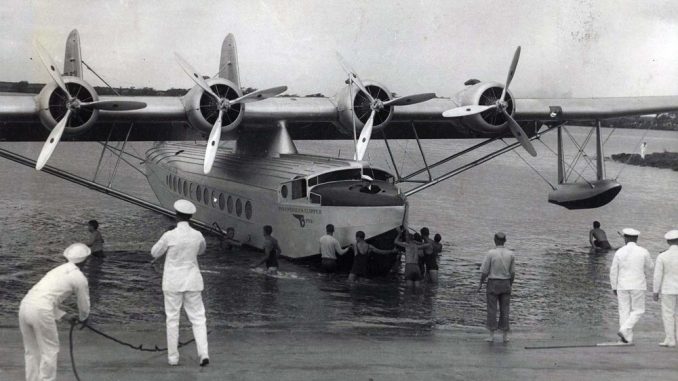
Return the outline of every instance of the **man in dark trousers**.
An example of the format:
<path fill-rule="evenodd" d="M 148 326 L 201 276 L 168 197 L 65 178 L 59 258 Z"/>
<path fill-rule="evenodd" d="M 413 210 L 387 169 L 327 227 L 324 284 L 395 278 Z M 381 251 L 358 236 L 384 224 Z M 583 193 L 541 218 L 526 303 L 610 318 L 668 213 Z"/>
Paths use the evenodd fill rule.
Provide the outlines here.
<path fill-rule="evenodd" d="M 504 247 L 506 240 L 506 235 L 501 232 L 497 232 L 494 237 L 496 248 L 489 251 L 481 267 L 481 276 L 479 292 L 483 283 L 487 280 L 486 292 L 487 300 L 487 327 L 490 334 L 486 341 L 490 342 L 494 342 L 494 334 L 497 329 L 503 330 L 503 342 L 508 343 L 510 294 L 515 275 L 514 268 L 514 252 Z M 499 322 L 497 322 L 496 314 L 498 305 L 500 310 Z"/>

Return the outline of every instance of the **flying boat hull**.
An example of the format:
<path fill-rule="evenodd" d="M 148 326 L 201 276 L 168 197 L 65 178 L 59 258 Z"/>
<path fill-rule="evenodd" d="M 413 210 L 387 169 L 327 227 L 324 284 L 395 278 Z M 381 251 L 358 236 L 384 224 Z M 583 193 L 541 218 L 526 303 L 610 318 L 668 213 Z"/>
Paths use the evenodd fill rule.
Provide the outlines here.
<path fill-rule="evenodd" d="M 204 175 L 202 169 L 202 156 L 205 146 L 194 144 L 159 143 L 147 152 L 146 172 L 149 183 L 161 205 L 170 209 L 175 201 L 182 198 L 190 200 L 198 207 L 194 219 L 225 230 L 228 226 L 235 228 L 236 239 L 249 246 L 262 249 L 264 244 L 262 229 L 263 225 L 271 225 L 281 247 L 283 256 L 293 259 L 311 257 L 319 254 L 318 239 L 324 234 L 327 223 L 335 226 L 335 236 L 343 247 L 354 242 L 356 231 L 363 231 L 376 247 L 389 248 L 393 246 L 394 229 L 404 223 L 405 209 L 404 199 L 388 179 L 390 173 L 372 168 L 365 169 L 383 180 L 375 180 L 373 186 L 377 192 L 361 192 L 360 171 L 361 162 L 298 154 L 275 157 L 262 157 L 238 155 L 222 147 L 219 151 L 210 175 Z"/>

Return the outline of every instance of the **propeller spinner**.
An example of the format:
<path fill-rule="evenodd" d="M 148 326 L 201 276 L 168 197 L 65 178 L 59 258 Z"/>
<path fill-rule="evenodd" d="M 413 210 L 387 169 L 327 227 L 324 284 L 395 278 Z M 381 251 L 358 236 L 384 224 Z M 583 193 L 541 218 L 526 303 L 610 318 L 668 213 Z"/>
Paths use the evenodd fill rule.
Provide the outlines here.
<path fill-rule="evenodd" d="M 489 105 L 474 105 L 458 107 L 444 112 L 443 117 L 462 117 L 469 116 L 481 113 L 494 108 L 499 113 L 503 114 L 507 121 L 511 132 L 521 144 L 525 150 L 533 156 L 538 156 L 528 137 L 512 116 L 507 112 L 508 104 L 506 97 L 507 92 L 516 70 L 520 55 L 521 48 L 519 45 L 516 50 L 508 72 L 507 79 L 500 98 L 493 104 Z"/>
<path fill-rule="evenodd" d="M 373 128 L 376 113 L 386 107 L 393 106 L 401 106 L 419 103 L 435 98 L 435 93 L 425 93 L 399 97 L 384 101 L 375 97 L 369 92 L 356 72 L 337 51 L 337 58 L 340 64 L 349 77 L 350 82 L 356 85 L 360 90 L 366 96 L 370 103 L 371 113 L 362 130 L 356 145 L 356 151 L 354 156 L 354 160 L 362 160 L 369 144 Z"/>
<path fill-rule="evenodd" d="M 175 56 L 180 66 L 198 86 L 215 99 L 217 103 L 218 112 L 218 116 L 211 130 L 208 141 L 204 158 L 203 169 L 204 174 L 208 174 L 211 170 L 215 159 L 220 140 L 223 115 L 227 111 L 233 106 L 262 100 L 273 97 L 286 91 L 288 86 L 281 86 L 255 91 L 244 95 L 235 99 L 231 100 L 226 97 L 221 97 L 215 93 L 201 75 L 184 59 L 179 54 L 175 52 Z"/>
<path fill-rule="evenodd" d="M 58 86 L 66 95 L 64 100 L 65 104 L 66 112 L 53 129 L 49 135 L 40 153 L 36 162 L 36 170 L 41 170 L 49 159 L 60 141 L 66 126 L 73 114 L 82 108 L 87 108 L 99 110 L 118 111 L 122 111 L 142 109 L 146 107 L 146 103 L 133 101 L 115 100 L 117 101 L 97 101 L 83 102 L 76 97 L 72 96 L 58 68 L 51 58 L 49 54 L 41 44 L 36 40 L 34 40 L 34 47 L 43 64 L 51 77 Z"/>

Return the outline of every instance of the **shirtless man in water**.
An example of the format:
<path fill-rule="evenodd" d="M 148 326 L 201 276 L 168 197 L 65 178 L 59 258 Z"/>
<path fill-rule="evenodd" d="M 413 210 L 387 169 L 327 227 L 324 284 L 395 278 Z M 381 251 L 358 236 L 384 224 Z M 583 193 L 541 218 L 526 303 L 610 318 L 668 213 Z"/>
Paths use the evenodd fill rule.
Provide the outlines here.
<path fill-rule="evenodd" d="M 597 221 L 593 221 L 593 229 L 590 230 L 589 239 L 592 248 L 610 250 L 611 246 L 608 241 L 604 230 L 600 228 L 600 223 Z"/>
<path fill-rule="evenodd" d="M 431 249 L 431 243 L 421 243 L 421 237 L 417 232 L 412 240 L 407 233 L 403 234 L 403 230 L 399 228 L 397 237 L 395 240 L 394 244 L 405 249 L 405 277 L 408 286 L 418 287 L 422 279 L 422 275 L 419 266 L 419 258 L 424 256 L 424 249 Z M 405 241 L 402 240 L 401 236 L 405 236 Z"/>

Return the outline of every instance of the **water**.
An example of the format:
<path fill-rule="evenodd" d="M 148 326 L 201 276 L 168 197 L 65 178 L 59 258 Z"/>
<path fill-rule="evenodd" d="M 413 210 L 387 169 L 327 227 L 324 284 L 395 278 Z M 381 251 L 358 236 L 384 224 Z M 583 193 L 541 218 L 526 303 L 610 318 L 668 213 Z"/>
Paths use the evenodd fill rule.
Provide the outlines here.
<path fill-rule="evenodd" d="M 206 287 L 203 293 L 210 326 L 249 327 L 255 326 L 308 327 L 413 327 L 419 329 L 445 329 L 458 326 L 484 326 L 484 297 L 476 292 L 480 265 L 485 252 L 492 247 L 492 234 L 500 229 L 508 234 L 508 246 L 516 250 L 517 258 L 512 317 L 514 327 L 527 329 L 564 328 L 583 325 L 613 330 L 617 323 L 616 301 L 609 288 L 608 272 L 613 253 L 597 256 L 588 254 L 588 231 L 593 220 L 600 220 L 614 247 L 623 244 L 615 232 L 627 226 L 641 230 L 640 244 L 649 249 L 653 257 L 665 249 L 664 232 L 678 226 L 678 172 L 607 162 L 607 174 L 612 177 L 624 168 L 619 179 L 624 188 L 614 202 L 597 210 L 571 211 L 546 203 L 549 186 L 530 170 L 514 152 L 503 156 L 410 198 L 410 224 L 427 227 L 443 236 L 444 250 L 440 265 L 440 283 L 414 291 L 407 289 L 400 275 L 370 280 L 351 287 L 343 276 L 328 278 L 309 267 L 282 261 L 280 276 L 271 277 L 249 268 L 262 254 L 246 250 L 223 251 L 217 239 L 208 238 L 208 251 L 200 260 Z M 172 221 L 155 214 L 2 159 L 0 163 L 0 261 L 0 324 L 15 325 L 18 303 L 26 292 L 45 272 L 63 261 L 60 253 L 69 243 L 86 238 L 86 220 L 99 219 L 108 254 L 103 264 L 89 263 L 93 321 L 100 323 L 164 322 L 160 265 L 150 266 L 149 249 Z M 93 143 L 62 143 L 51 161 L 91 179 L 101 147 Z M 122 163 L 113 185 L 146 199 L 155 198 L 142 177 Z M 403 174 L 422 164 L 415 142 L 393 141 L 392 147 Z M 352 155 L 350 141 L 296 143 L 300 151 L 347 157 Z M 429 164 L 478 141 L 424 141 L 424 147 Z M 605 154 L 634 151 L 643 131 L 616 131 L 605 148 Z M 678 151 L 677 133 L 651 131 L 646 139 L 649 151 Z M 536 144 L 540 157 L 528 161 L 550 179 L 555 179 L 555 158 L 544 146 Z M 373 163 L 389 170 L 384 142 L 374 141 L 368 152 Z M 659 306 L 648 299 L 647 312 L 640 325 L 660 327 Z M 3 147 L 35 157 L 40 149 L 40 143 L 2 143 Z M 97 178 L 106 183 L 114 161 L 106 155 L 107 170 Z M 135 143 L 130 147 L 142 156 L 149 143 Z M 554 147 L 555 134 L 543 137 L 548 146 Z M 572 128 L 574 136 L 583 141 L 586 132 Z M 480 156 L 480 151 L 458 162 L 463 163 Z M 590 167 L 583 173 L 592 176 Z"/>

